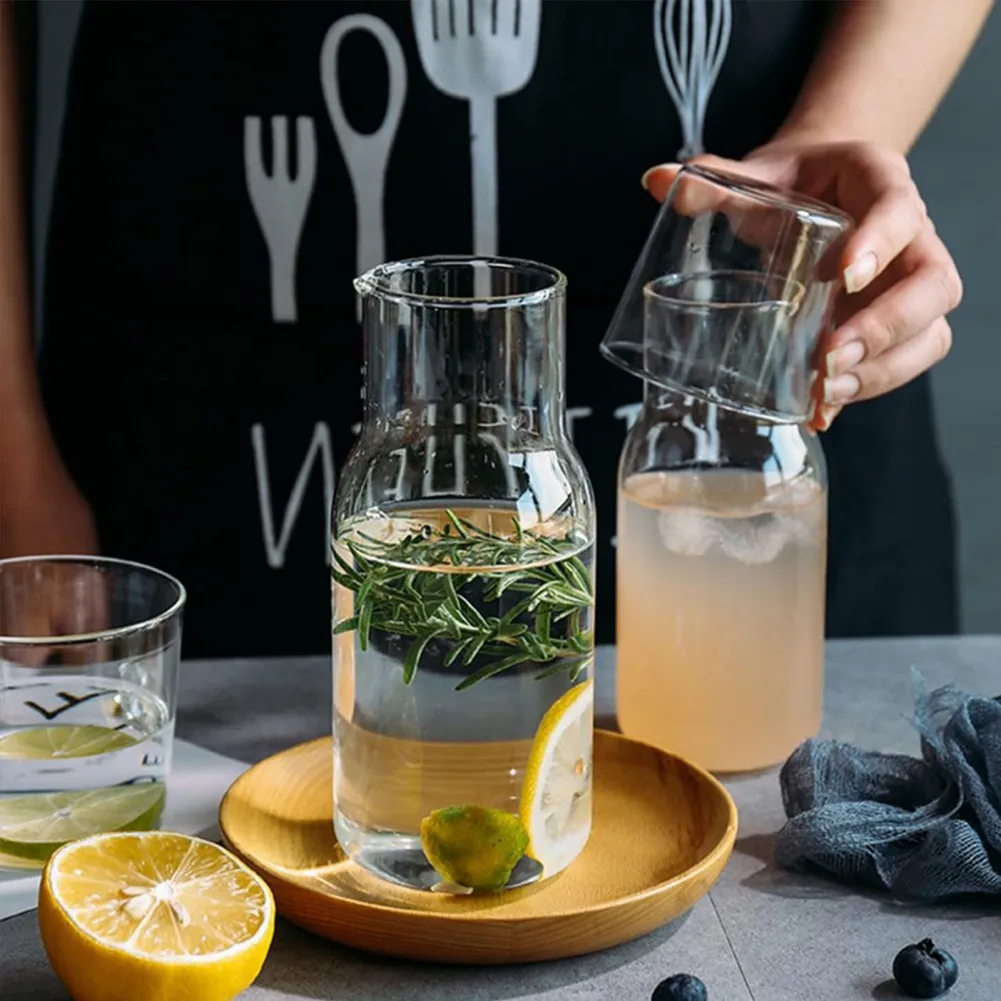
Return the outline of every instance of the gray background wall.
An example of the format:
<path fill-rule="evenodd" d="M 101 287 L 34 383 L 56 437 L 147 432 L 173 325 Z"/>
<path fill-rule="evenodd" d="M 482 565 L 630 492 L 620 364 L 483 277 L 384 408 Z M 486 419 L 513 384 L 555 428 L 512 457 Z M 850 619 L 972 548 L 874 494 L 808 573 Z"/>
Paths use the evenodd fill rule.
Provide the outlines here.
<path fill-rule="evenodd" d="M 936 371 L 933 378 L 942 447 L 952 472 L 959 518 L 963 631 L 1001 633 L 1001 318 L 998 314 L 1001 289 L 1001 99 L 995 97 L 1001 53 L 1001 10 L 995 9 L 968 62 L 911 156 L 912 170 L 942 236 L 954 254 L 965 283 L 965 300 L 952 318 L 956 344 L 950 356 Z M 53 48 L 43 50 L 39 76 L 39 99 L 49 112 L 38 137 L 39 197 L 35 218 L 36 251 L 40 256 L 44 243 L 68 59 L 78 22 L 79 0 L 41 3 L 42 26 Z"/>
<path fill-rule="evenodd" d="M 1001 633 L 1001 309 L 1001 99 L 997 95 L 1001 54 L 1001 9 L 995 8 L 969 60 L 911 155 L 912 171 L 942 237 L 954 255 L 965 284 L 965 299 L 952 318 L 955 347 L 933 376 L 941 445 L 953 475 L 959 520 L 963 631 Z"/>

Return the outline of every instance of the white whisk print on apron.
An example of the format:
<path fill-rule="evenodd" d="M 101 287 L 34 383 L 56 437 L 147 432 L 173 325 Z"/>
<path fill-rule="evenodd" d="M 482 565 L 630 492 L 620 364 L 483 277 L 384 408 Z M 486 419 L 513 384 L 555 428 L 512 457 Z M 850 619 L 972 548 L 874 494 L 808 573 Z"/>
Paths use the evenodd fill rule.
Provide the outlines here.
<path fill-rule="evenodd" d="M 683 145 L 676 155 L 683 161 L 704 152 L 704 128 L 706 112 L 711 94 L 728 49 L 732 25 L 731 0 L 654 0 L 654 39 L 659 67 L 666 87 L 679 116 L 683 135 Z"/>
<path fill-rule="evenodd" d="M 704 128 L 707 107 L 727 51 L 732 27 L 731 0 L 654 0 L 654 39 L 658 62 L 665 85 L 678 114 L 684 143 L 676 155 L 683 162 L 704 152 Z M 690 273 L 704 273 L 711 270 L 708 249 L 712 217 L 696 220 L 693 227 L 687 266 Z"/>

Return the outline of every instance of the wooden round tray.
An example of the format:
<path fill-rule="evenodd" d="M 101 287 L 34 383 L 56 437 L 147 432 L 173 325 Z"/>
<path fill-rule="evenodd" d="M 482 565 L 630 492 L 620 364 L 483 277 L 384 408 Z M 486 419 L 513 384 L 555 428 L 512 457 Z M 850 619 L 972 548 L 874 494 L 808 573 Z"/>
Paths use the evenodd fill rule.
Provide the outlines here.
<path fill-rule="evenodd" d="M 252 767 L 233 784 L 221 804 L 220 824 L 226 843 L 270 884 L 280 913 L 291 922 L 329 939 L 368 951 L 415 960 L 458 963 L 501 964 L 550 960 L 593 952 L 640 937 L 687 911 L 715 882 L 730 856 L 737 830 L 737 810 L 728 793 L 714 777 L 682 759 L 607 731 L 595 731 L 594 810 L 592 833 L 585 851 L 566 872 L 540 884 L 498 895 L 459 897 L 408 890 L 382 881 L 348 860 L 335 842 L 332 820 L 332 746 L 329 737 L 294 747 Z"/>

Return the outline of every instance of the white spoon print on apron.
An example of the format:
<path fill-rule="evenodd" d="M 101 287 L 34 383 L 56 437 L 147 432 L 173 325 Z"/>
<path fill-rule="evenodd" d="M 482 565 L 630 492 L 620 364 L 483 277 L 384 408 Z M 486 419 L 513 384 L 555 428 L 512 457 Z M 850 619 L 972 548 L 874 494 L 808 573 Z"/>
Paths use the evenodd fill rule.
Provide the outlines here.
<path fill-rule="evenodd" d="M 356 14 L 341 18 L 332 25 L 325 36 L 320 55 L 320 78 L 326 106 L 352 182 L 356 207 L 356 273 L 361 274 L 385 260 L 385 233 L 383 207 L 385 180 L 392 146 L 405 101 L 407 80 L 405 59 L 401 44 L 392 30 L 382 19 L 366 14 Z M 368 31 L 381 46 L 387 63 L 389 82 L 387 107 L 381 126 L 370 134 L 362 134 L 352 128 L 346 117 L 340 94 L 337 63 L 340 46 L 346 35 L 355 30 Z M 356 299 L 356 316 L 360 320 L 361 302 Z"/>

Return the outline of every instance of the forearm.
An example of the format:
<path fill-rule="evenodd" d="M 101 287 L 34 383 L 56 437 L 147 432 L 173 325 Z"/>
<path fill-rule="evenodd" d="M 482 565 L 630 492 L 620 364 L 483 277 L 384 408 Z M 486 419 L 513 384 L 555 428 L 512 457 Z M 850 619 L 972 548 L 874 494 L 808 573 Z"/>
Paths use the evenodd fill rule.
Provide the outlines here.
<path fill-rule="evenodd" d="M 875 141 L 906 153 L 919 136 L 962 65 L 995 0 L 840 0 L 828 31 L 795 106 L 776 138 L 814 134 L 820 141 Z"/>
<path fill-rule="evenodd" d="M 51 443 L 37 385 L 29 316 L 16 103 L 16 71 L 14 60 L 10 5 L 0 0 L 0 338 L 0 520 L 10 517 L 20 495 L 18 486 Z"/>

